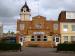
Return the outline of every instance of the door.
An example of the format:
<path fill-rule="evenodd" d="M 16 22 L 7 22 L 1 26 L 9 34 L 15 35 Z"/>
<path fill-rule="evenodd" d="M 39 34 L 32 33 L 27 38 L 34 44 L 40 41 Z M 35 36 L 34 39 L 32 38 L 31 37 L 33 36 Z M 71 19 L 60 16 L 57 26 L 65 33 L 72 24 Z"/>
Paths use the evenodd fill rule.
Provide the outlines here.
<path fill-rule="evenodd" d="M 54 41 L 56 47 L 60 42 L 60 37 L 54 37 L 53 41 Z"/>
<path fill-rule="evenodd" d="M 19 42 L 21 45 L 22 47 L 23 45 L 23 43 L 24 37 L 22 36 L 19 37 Z"/>

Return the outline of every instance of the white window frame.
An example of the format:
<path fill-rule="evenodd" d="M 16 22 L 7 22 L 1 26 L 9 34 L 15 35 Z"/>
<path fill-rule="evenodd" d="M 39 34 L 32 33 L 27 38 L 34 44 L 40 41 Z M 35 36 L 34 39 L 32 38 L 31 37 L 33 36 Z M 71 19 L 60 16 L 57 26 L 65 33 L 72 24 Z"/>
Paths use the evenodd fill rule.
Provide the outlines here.
<path fill-rule="evenodd" d="M 75 30 L 73 31 L 73 26 L 75 26 L 75 25 L 71 25 L 72 29 L 73 32 L 75 32 Z M 74 29 L 75 29 L 75 28 Z"/>
<path fill-rule="evenodd" d="M 64 38 L 64 42 L 68 42 L 68 36 L 63 36 Z M 65 40 L 65 38 L 66 38 L 66 39 Z"/>
<path fill-rule="evenodd" d="M 63 30 L 65 32 L 69 31 L 68 30 L 68 26 L 67 24 L 64 24 L 63 26 Z M 67 26 L 67 27 L 64 27 L 65 26 Z"/>

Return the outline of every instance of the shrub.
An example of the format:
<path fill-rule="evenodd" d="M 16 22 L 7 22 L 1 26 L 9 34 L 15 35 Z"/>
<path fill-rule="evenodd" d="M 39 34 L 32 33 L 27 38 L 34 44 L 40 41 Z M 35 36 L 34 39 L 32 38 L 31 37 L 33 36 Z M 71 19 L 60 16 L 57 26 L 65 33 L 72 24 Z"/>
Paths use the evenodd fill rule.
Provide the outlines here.
<path fill-rule="evenodd" d="M 75 44 L 58 44 L 57 49 L 57 51 L 75 51 Z"/>
<path fill-rule="evenodd" d="M 15 42 L 14 44 L 8 43 L 10 44 L 6 43 L 0 43 L 0 50 L 20 50 L 21 46 L 20 44 L 16 44 Z"/>

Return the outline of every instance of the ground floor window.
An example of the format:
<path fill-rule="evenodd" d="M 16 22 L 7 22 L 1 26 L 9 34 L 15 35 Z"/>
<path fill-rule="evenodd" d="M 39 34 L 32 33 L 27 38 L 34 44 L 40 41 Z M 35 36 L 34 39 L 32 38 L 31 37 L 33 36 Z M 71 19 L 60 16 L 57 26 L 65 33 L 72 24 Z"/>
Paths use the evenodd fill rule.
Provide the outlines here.
<path fill-rule="evenodd" d="M 43 41 L 47 41 L 47 36 L 44 36 L 44 37 Z"/>
<path fill-rule="evenodd" d="M 64 43 L 67 43 L 68 41 L 68 36 L 63 36 L 64 38 Z"/>
<path fill-rule="evenodd" d="M 74 42 L 75 44 L 75 36 L 71 36 L 71 42 Z"/>
<path fill-rule="evenodd" d="M 37 36 L 37 41 L 41 41 L 41 36 Z"/>
<path fill-rule="evenodd" d="M 33 35 L 31 38 L 31 41 L 35 41 L 35 39 Z"/>
<path fill-rule="evenodd" d="M 31 39 L 31 41 L 47 41 L 47 36 L 32 36 Z"/>

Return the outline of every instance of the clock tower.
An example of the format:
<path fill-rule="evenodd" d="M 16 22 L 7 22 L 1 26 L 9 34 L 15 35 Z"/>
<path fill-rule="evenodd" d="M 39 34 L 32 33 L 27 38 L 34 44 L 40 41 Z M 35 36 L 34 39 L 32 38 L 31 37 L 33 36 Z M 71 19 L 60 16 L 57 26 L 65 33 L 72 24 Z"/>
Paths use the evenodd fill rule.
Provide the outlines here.
<path fill-rule="evenodd" d="M 26 2 L 25 2 L 24 6 L 21 8 L 20 13 L 20 17 L 22 21 L 30 21 L 30 10 Z"/>

